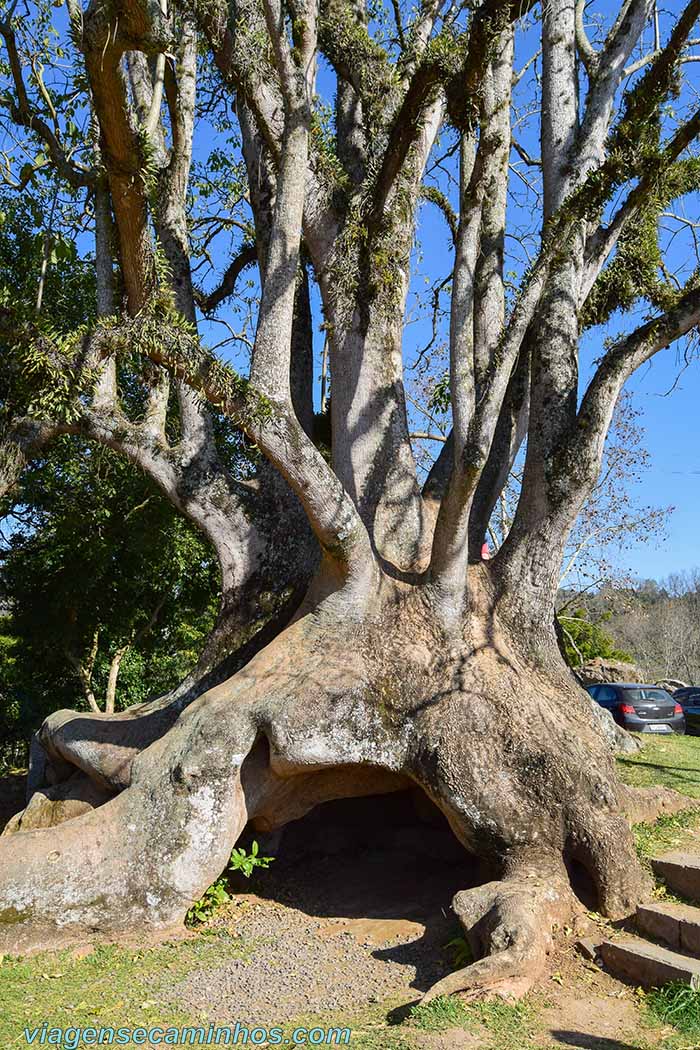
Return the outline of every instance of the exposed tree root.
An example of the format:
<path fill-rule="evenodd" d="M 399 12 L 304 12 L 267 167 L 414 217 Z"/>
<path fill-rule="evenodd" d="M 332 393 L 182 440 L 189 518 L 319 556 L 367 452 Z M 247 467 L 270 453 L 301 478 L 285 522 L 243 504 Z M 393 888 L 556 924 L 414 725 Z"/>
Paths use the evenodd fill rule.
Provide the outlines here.
<path fill-rule="evenodd" d="M 469 997 L 492 995 L 511 998 L 523 996 L 544 973 L 552 946 L 552 926 L 564 923 L 575 912 L 576 904 L 564 871 L 554 858 L 539 859 L 534 856 L 529 865 L 520 866 L 519 874 L 456 894 L 452 906 L 460 920 L 472 953 L 477 961 L 445 977 L 430 988 L 423 998 L 424 1004 L 440 996 L 464 993 Z"/>
<path fill-rule="evenodd" d="M 663 815 L 670 815 L 685 810 L 700 808 L 700 800 L 684 795 L 672 788 L 659 786 L 649 787 L 636 787 L 626 786 L 623 795 L 623 806 L 625 814 L 630 824 L 653 822 Z"/>
<path fill-rule="evenodd" d="M 99 787 L 85 774 L 76 771 L 67 780 L 53 786 L 48 786 L 33 792 L 25 809 L 13 817 L 6 825 L 1 834 L 5 835 L 41 828 L 54 827 L 66 821 L 90 812 L 103 804 L 111 797 L 112 793 Z"/>

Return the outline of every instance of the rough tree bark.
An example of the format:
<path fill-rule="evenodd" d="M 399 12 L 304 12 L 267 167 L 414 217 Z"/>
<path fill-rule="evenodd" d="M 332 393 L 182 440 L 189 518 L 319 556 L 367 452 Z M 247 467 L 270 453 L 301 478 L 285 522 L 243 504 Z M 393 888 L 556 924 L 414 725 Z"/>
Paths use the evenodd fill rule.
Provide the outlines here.
<path fill-rule="evenodd" d="M 373 39 L 362 4 L 249 0 L 231 19 L 228 4 L 196 3 L 167 17 L 152 0 L 120 0 L 109 7 L 89 5 L 81 37 L 101 143 L 127 308 L 115 322 L 98 324 L 88 342 L 95 396 L 72 427 L 126 453 L 209 535 L 219 553 L 231 615 L 240 628 L 253 613 L 264 578 L 289 582 L 288 535 L 310 556 L 296 514 L 302 513 L 321 555 L 302 601 L 242 652 L 231 652 L 230 631 L 218 632 L 213 656 L 174 694 L 115 716 L 59 712 L 44 724 L 34 745 L 32 785 L 54 800 L 81 800 L 82 813 L 56 805 L 54 826 L 31 829 L 31 805 L 0 843 L 0 938 L 14 949 L 94 932 L 113 936 L 135 926 L 169 930 L 221 870 L 244 827 L 277 828 L 327 799 L 420 787 L 445 815 L 466 853 L 481 859 L 490 881 L 456 896 L 455 906 L 480 960 L 434 989 L 522 993 L 545 967 L 552 927 L 576 907 L 566 865 L 578 861 L 596 884 L 600 910 L 615 919 L 629 913 L 646 888 L 626 821 L 611 750 L 584 694 L 562 662 L 552 619 L 565 538 L 596 479 L 614 403 L 631 371 L 698 325 L 700 294 L 694 285 L 668 293 L 665 309 L 608 347 L 578 403 L 579 314 L 628 224 L 658 201 L 658 186 L 700 130 L 697 112 L 641 157 L 634 155 L 639 129 L 652 123 L 671 90 L 700 6 L 691 0 L 615 115 L 624 70 L 650 13 L 648 3 L 626 0 L 599 50 L 583 39 L 573 0 L 546 4 L 542 27 L 543 228 L 540 251 L 507 310 L 504 261 L 514 30 L 522 6 L 488 0 L 471 14 L 429 2 L 400 33 L 400 59 Z M 185 205 L 193 119 L 195 32 L 206 42 L 224 89 L 234 93 L 256 229 L 261 296 L 248 382 L 203 348 L 196 331 Z M 416 212 L 427 165 L 440 130 L 450 129 L 459 159 L 459 216 L 456 224 L 449 340 L 453 433 L 421 494 L 410 448 L 403 388 L 402 335 Z M 332 455 L 329 463 L 309 435 L 308 404 L 294 392 L 299 324 L 310 324 L 303 273 L 310 261 L 327 322 L 332 384 Z M 230 416 L 267 459 L 249 512 L 249 486 L 232 483 L 216 460 L 206 402 Z M 478 553 L 499 488 L 526 433 L 528 448 L 522 497 L 511 533 L 495 559 L 481 564 Z M 125 347 L 147 359 L 145 417 L 127 421 L 115 393 L 113 356 Z M 156 270 L 141 169 L 139 118 L 152 136 L 162 196 L 152 216 L 156 236 L 170 263 L 170 289 Z M 336 151 L 329 157 L 314 111 L 315 67 L 321 52 L 337 76 Z M 63 424 L 17 419 L 5 434 L 9 478 Z M 149 62 L 175 46 L 173 18 L 179 20 L 180 67 L 164 67 L 166 114 L 155 120 Z M 167 441 L 164 423 L 172 384 L 184 435 L 177 446 Z M 590 73 L 582 99 L 576 46 Z M 627 196 L 611 216 L 608 205 L 622 185 Z"/>

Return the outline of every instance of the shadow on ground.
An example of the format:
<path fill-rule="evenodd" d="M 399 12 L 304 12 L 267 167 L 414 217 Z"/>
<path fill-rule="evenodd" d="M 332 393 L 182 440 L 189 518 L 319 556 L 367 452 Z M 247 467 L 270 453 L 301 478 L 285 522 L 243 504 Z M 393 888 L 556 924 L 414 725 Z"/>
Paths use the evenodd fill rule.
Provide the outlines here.
<path fill-rule="evenodd" d="M 638 1047 L 628 1042 L 572 1031 L 555 1031 L 551 1032 L 552 1037 L 561 1045 L 579 1050 L 638 1050 Z"/>
<path fill-rule="evenodd" d="M 377 960 L 415 968 L 415 977 L 410 986 L 422 991 L 447 971 L 451 962 L 445 944 L 460 931 L 451 908 L 452 897 L 460 890 L 482 881 L 477 864 L 456 840 L 443 816 L 421 793 L 411 791 L 359 799 L 340 800 L 319 806 L 304 818 L 285 827 L 280 835 L 261 836 L 249 831 L 248 837 L 258 839 L 262 853 L 275 854 L 274 864 L 254 881 L 255 894 L 259 899 L 284 905 L 318 921 L 316 933 L 321 940 L 349 935 Z M 231 886 L 239 897 L 251 888 L 244 878 L 234 876 Z"/>

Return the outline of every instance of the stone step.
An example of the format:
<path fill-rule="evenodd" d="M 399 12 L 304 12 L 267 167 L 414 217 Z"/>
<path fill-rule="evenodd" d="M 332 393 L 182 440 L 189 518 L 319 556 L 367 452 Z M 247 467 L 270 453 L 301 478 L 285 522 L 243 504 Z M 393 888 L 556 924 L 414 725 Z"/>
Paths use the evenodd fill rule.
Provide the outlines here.
<path fill-rule="evenodd" d="M 636 938 L 629 937 L 618 941 L 605 941 L 600 946 L 600 954 L 607 968 L 614 974 L 644 987 L 657 987 L 671 981 L 682 981 L 689 983 L 693 978 L 700 982 L 700 960 L 679 953 L 652 943 Z"/>
<path fill-rule="evenodd" d="M 700 854 L 680 851 L 674 851 L 652 859 L 651 863 L 654 873 L 673 891 L 686 898 L 700 901 Z"/>
<path fill-rule="evenodd" d="M 672 948 L 681 950 L 700 958 L 700 909 L 689 905 L 660 902 L 638 906 L 636 916 L 637 927 L 641 933 L 662 941 Z"/>

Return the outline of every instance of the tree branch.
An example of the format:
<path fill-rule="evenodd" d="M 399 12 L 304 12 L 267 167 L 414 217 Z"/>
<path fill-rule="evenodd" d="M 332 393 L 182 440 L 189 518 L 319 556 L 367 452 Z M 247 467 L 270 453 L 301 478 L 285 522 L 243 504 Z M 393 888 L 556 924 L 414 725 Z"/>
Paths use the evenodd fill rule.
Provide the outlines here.
<path fill-rule="evenodd" d="M 641 35 L 652 9 L 653 0 L 624 0 L 615 23 L 607 37 L 604 47 L 596 56 L 594 73 L 586 100 L 584 115 L 576 143 L 576 158 L 574 164 L 580 181 L 591 169 L 602 162 L 605 155 L 605 142 L 610 126 L 616 94 L 624 75 L 624 66 Z"/>
<path fill-rule="evenodd" d="M 584 24 L 584 16 L 586 4 L 586 0 L 576 0 L 575 19 L 575 30 L 577 50 L 590 79 L 595 79 L 598 69 L 599 56 L 588 37 Z"/>
<path fill-rule="evenodd" d="M 455 62 L 460 53 L 459 40 L 446 30 L 428 44 L 393 117 L 388 142 L 375 184 L 373 196 L 373 214 L 377 217 L 382 214 L 397 177 L 402 170 L 410 149 L 420 132 L 424 115 L 441 90 L 445 90 L 451 118 L 461 129 L 476 122 L 481 85 L 490 56 L 490 45 L 495 31 L 524 12 L 510 0 L 485 0 L 472 17 L 463 60 Z"/>
<path fill-rule="evenodd" d="M 441 211 L 450 231 L 454 243 L 457 237 L 458 223 L 458 218 L 446 195 L 435 186 L 422 184 L 420 191 L 421 198 L 435 205 Z"/>
<path fill-rule="evenodd" d="M 237 280 L 241 273 L 250 266 L 257 264 L 258 260 L 257 248 L 253 245 L 243 247 L 239 254 L 232 260 L 225 272 L 219 285 L 209 293 L 195 289 L 195 301 L 203 313 L 211 313 L 224 301 L 233 294 Z"/>
<path fill-rule="evenodd" d="M 9 19 L 0 22 L 0 34 L 3 38 L 6 46 L 11 73 L 17 96 L 17 102 L 4 98 L 0 98 L 0 104 L 7 109 L 13 122 L 34 132 L 44 143 L 59 175 L 75 189 L 94 184 L 95 172 L 75 167 L 70 161 L 57 133 L 52 130 L 31 105 L 22 72 L 22 64 L 17 48 L 15 34 Z"/>
<path fill-rule="evenodd" d="M 660 316 L 651 319 L 617 342 L 606 352 L 584 395 L 578 415 L 575 440 L 584 442 L 589 445 L 603 441 L 620 391 L 625 382 L 633 372 L 658 352 L 689 332 L 700 324 L 700 287 L 696 286 L 689 289 L 681 296 L 675 306 Z"/>
<path fill-rule="evenodd" d="M 651 190 L 658 187 L 659 178 L 669 173 L 672 164 L 700 133 L 700 107 L 688 121 L 679 128 L 672 137 L 647 164 L 638 179 L 637 183 L 617 210 L 606 227 L 599 226 L 588 239 L 585 255 L 585 268 L 581 283 L 580 306 L 585 303 L 606 261 L 615 247 L 624 229 L 648 199 Z"/>

